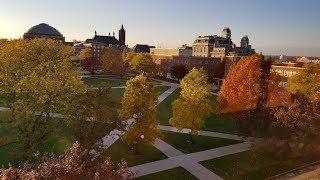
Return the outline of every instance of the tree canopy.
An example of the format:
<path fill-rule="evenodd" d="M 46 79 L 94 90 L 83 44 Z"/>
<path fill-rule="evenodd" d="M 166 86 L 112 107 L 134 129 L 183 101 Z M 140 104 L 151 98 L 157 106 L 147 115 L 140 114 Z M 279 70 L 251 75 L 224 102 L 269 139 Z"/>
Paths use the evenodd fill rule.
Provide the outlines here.
<path fill-rule="evenodd" d="M 303 94 L 312 99 L 320 99 L 320 65 L 310 64 L 303 70 L 297 74 L 292 77 L 289 78 L 288 85 L 288 89 L 291 93 L 295 93 L 299 92 Z"/>
<path fill-rule="evenodd" d="M 13 141 L 17 141 L 22 143 L 25 149 L 24 156 L 30 156 L 35 150 L 35 145 L 48 136 L 48 132 L 53 128 L 49 126 L 49 120 L 53 118 L 49 113 L 53 112 L 64 113 L 69 109 L 75 97 L 80 94 L 85 92 L 85 86 L 75 72 L 75 67 L 72 66 L 71 59 L 74 54 L 72 49 L 61 42 L 45 39 L 36 39 L 34 40 L 15 40 L 6 42 L 0 49 L 0 59 L 1 63 L 0 70 L 0 95 L 1 93 L 0 102 L 11 109 L 12 116 L 10 120 L 5 122 L 0 121 L 1 125 L 12 127 L 15 131 L 11 139 L 6 139 L 6 141 L 0 141 L 2 143 L 9 143 Z"/>
<path fill-rule="evenodd" d="M 139 53 L 129 52 L 124 55 L 125 62 L 127 62 L 128 63 L 131 70 L 137 73 L 141 73 L 148 74 L 157 73 L 158 69 L 157 65 L 154 62 L 151 55 L 147 53 Z"/>
<path fill-rule="evenodd" d="M 120 77 L 122 77 L 125 75 L 126 71 L 126 67 L 125 63 L 122 58 L 123 58 L 122 55 L 121 51 L 115 48 L 105 48 L 107 49 L 103 49 L 101 53 L 101 59 L 103 67 L 105 71 L 108 71 Z"/>
<path fill-rule="evenodd" d="M 169 121 L 170 124 L 180 130 L 184 128 L 190 128 L 192 131 L 192 133 L 196 133 L 197 130 L 201 129 L 204 125 L 204 119 L 211 114 L 212 110 L 210 101 L 211 93 L 210 95 L 211 90 L 211 86 L 208 80 L 205 70 L 193 68 L 188 75 L 184 77 L 181 81 L 181 93 L 179 98 L 173 102 L 173 117 Z"/>
<path fill-rule="evenodd" d="M 171 75 L 175 78 L 179 80 L 180 80 L 188 74 L 188 70 L 186 66 L 182 64 L 178 64 L 173 66 L 172 66 L 170 70 Z"/>
<path fill-rule="evenodd" d="M 158 101 L 158 97 L 153 91 L 152 84 L 148 83 L 146 77 L 142 75 L 139 75 L 134 78 L 129 79 L 126 85 L 127 87 L 121 102 L 121 108 L 119 112 L 119 118 L 126 123 L 129 118 L 134 118 L 135 122 L 131 125 L 128 131 L 123 135 L 122 139 L 127 143 L 133 145 L 137 144 L 139 142 L 143 141 L 148 143 L 152 143 L 156 138 L 160 137 L 160 132 L 157 128 L 158 123 L 157 122 L 155 114 L 156 112 L 156 106 Z"/>

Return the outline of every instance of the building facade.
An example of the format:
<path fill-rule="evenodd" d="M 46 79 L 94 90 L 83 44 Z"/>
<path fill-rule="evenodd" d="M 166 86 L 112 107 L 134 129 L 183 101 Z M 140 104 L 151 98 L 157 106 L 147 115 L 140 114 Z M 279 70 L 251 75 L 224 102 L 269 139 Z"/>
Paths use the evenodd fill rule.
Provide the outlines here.
<path fill-rule="evenodd" d="M 223 58 L 227 56 L 245 56 L 250 55 L 255 53 L 254 48 L 253 50 L 250 44 L 249 45 L 249 40 L 248 36 L 244 36 L 241 40 L 240 45 L 240 47 L 238 47 L 233 43 L 231 38 L 232 36 L 231 30 L 228 28 L 224 28 L 221 34 L 221 36 L 215 35 L 204 36 L 200 36 L 193 42 L 192 49 L 192 55 L 198 57 L 204 57 Z"/>
<path fill-rule="evenodd" d="M 151 48 L 150 50 L 150 54 L 154 56 L 161 56 L 165 57 L 172 56 L 177 56 L 188 57 L 192 56 L 192 47 L 189 47 L 185 45 L 181 46 L 183 47 L 169 49 L 155 48 Z"/>
<path fill-rule="evenodd" d="M 112 36 L 109 32 L 109 34 L 108 36 L 102 35 L 98 35 L 96 31 L 94 37 L 90 39 L 87 39 L 85 42 L 81 43 L 74 44 L 74 46 L 76 50 L 76 52 L 80 53 L 81 50 L 85 48 L 91 48 L 93 52 L 93 58 L 97 59 L 99 60 L 101 56 L 101 51 L 105 48 L 111 48 L 109 47 L 116 48 L 122 50 L 128 47 L 125 45 L 126 41 L 126 32 L 123 26 L 124 25 L 122 25 L 119 31 L 119 36 L 118 40 L 115 36 L 115 34 L 114 32 Z"/>
<path fill-rule="evenodd" d="M 288 62 L 290 63 L 273 64 L 271 70 L 277 74 L 280 75 L 281 79 L 281 81 L 279 85 L 281 87 L 285 87 L 287 84 L 289 78 L 297 74 L 303 70 L 304 69 L 305 69 L 304 65 L 301 63 L 292 63 Z"/>

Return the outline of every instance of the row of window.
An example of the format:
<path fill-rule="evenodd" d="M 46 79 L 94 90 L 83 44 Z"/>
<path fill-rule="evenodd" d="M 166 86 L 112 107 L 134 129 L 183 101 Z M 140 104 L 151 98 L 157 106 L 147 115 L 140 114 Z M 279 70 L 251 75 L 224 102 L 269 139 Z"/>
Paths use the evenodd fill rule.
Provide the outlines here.
<path fill-rule="evenodd" d="M 207 52 L 207 48 L 205 47 L 200 47 L 202 46 L 198 47 L 200 46 L 195 46 L 193 49 L 194 52 L 205 52 L 206 53 Z"/>

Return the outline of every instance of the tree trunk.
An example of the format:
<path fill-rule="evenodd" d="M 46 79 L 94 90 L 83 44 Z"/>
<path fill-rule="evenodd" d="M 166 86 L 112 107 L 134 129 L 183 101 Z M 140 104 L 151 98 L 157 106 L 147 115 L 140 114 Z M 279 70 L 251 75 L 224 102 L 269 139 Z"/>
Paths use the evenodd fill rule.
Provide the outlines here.
<path fill-rule="evenodd" d="M 187 141 L 191 147 L 192 146 L 195 144 L 193 137 L 194 136 L 190 133 L 188 137 Z"/>
<path fill-rule="evenodd" d="M 133 155 L 139 155 L 140 154 L 137 144 L 132 144 L 134 145 L 131 145 L 130 149 L 130 153 Z"/>

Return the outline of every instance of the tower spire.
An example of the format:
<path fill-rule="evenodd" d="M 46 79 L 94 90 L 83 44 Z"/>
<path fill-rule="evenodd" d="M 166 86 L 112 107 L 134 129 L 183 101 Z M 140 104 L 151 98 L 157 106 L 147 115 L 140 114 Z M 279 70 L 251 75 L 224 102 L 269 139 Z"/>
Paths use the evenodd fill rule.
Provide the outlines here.
<path fill-rule="evenodd" d="M 124 46 L 126 41 L 126 32 L 123 25 L 122 23 L 121 28 L 119 31 L 119 40 L 120 44 Z"/>

